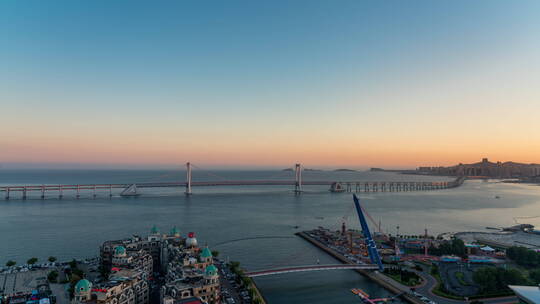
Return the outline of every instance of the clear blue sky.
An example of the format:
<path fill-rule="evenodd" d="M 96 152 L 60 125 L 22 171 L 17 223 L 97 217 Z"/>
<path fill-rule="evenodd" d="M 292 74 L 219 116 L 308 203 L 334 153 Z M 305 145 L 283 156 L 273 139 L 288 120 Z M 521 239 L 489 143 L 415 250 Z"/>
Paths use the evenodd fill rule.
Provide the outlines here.
<path fill-rule="evenodd" d="M 540 137 L 533 131 L 510 132 L 509 124 L 525 130 L 539 126 L 533 114 L 539 110 L 540 1 L 1 1 L 0 6 L 0 138 L 0 156 L 4 162 L 171 164 L 192 160 L 208 165 L 281 165 L 303 160 L 314 165 L 384 165 L 409 166 L 418 164 L 475 160 L 483 156 L 540 162 L 540 144 L 531 144 L 531 139 L 540 142 Z"/>

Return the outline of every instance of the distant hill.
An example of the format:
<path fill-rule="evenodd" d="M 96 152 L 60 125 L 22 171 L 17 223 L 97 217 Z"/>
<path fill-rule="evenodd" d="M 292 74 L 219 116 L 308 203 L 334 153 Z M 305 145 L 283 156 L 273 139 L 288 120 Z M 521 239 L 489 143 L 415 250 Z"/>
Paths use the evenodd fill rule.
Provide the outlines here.
<path fill-rule="evenodd" d="M 349 169 L 341 168 L 343 169 L 339 169 L 333 170 L 336 172 L 355 172 L 358 170 Z"/>

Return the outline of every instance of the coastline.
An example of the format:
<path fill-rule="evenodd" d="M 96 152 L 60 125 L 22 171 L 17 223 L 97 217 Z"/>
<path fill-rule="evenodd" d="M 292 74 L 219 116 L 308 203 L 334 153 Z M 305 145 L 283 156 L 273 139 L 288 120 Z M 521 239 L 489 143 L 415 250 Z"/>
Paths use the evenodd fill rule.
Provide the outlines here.
<path fill-rule="evenodd" d="M 251 282 L 251 284 L 255 291 L 259 299 L 261 299 L 262 303 L 262 304 L 266 304 L 268 303 L 262 292 L 259 289 L 254 279 L 252 279 Z"/>

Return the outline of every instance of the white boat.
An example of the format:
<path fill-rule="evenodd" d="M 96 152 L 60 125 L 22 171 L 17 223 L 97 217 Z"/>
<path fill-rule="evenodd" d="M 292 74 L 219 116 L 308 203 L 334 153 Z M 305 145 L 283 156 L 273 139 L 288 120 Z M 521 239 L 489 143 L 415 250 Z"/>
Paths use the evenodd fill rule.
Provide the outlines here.
<path fill-rule="evenodd" d="M 136 184 L 133 184 L 131 185 L 125 189 L 120 193 L 120 196 L 125 197 L 135 197 L 140 195 L 141 194 L 137 193 L 137 188 Z"/>
<path fill-rule="evenodd" d="M 331 186 L 329 190 L 331 192 L 345 192 L 346 190 L 341 183 L 337 182 L 334 182 Z"/>

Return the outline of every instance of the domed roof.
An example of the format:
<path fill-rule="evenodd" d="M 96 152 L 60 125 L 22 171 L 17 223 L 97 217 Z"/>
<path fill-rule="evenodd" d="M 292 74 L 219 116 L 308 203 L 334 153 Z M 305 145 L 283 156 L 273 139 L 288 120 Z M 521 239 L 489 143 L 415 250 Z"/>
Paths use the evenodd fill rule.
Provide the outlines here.
<path fill-rule="evenodd" d="M 92 283 L 86 279 L 80 279 L 75 286 L 74 290 L 79 293 L 83 292 L 87 292 L 91 290 L 92 286 Z"/>
<path fill-rule="evenodd" d="M 114 249 L 114 254 L 117 255 L 124 255 L 126 252 L 126 250 L 124 246 L 116 246 Z"/>
<path fill-rule="evenodd" d="M 171 229 L 169 234 L 173 236 L 180 236 L 180 233 L 176 226 L 175 226 Z"/>
<path fill-rule="evenodd" d="M 203 258 L 207 258 L 212 257 L 212 254 L 209 248 L 207 247 L 205 247 L 202 251 L 200 256 Z"/>
<path fill-rule="evenodd" d="M 208 265 L 210 266 L 207 266 L 205 270 L 205 274 L 208 276 L 213 276 L 217 275 L 217 271 L 218 271 L 216 266 L 212 265 Z"/>
<path fill-rule="evenodd" d="M 198 245 L 197 240 L 195 237 L 195 234 L 192 232 L 191 231 L 188 235 L 188 238 L 186 240 L 186 246 L 191 247 L 196 247 Z"/>
<path fill-rule="evenodd" d="M 159 229 L 155 226 L 157 225 L 153 225 L 152 229 L 151 230 L 151 234 L 159 234 Z"/>

